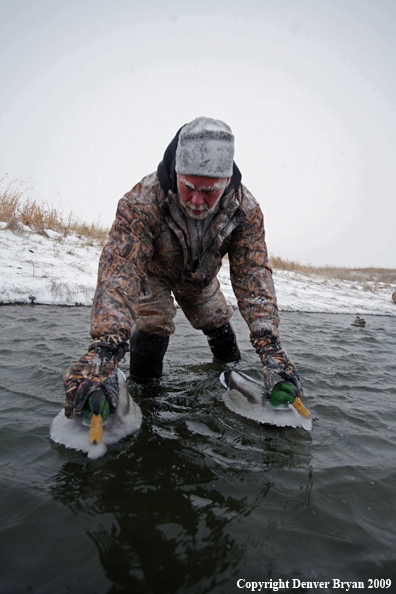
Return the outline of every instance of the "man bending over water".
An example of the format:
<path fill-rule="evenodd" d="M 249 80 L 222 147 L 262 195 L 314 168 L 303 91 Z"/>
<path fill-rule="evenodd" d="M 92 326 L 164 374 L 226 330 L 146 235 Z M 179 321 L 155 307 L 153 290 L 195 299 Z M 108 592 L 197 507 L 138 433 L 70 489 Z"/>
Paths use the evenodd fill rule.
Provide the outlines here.
<path fill-rule="evenodd" d="M 263 217 L 258 203 L 241 181 L 241 174 L 234 161 L 234 137 L 229 126 L 221 121 L 200 116 L 181 128 L 168 146 L 156 171 L 144 178 L 119 201 L 116 217 L 100 259 L 97 286 L 91 314 L 91 335 L 93 339 L 87 354 L 65 372 L 64 379 L 66 394 L 65 415 L 70 418 L 81 412 L 86 399 L 95 388 L 101 385 L 112 407 L 116 408 L 118 400 L 117 374 L 112 373 L 130 346 L 130 373 L 137 381 L 160 377 L 170 335 L 175 331 L 174 319 L 176 312 L 173 296 L 192 326 L 205 334 L 214 358 L 226 362 L 237 361 L 241 356 L 230 321 L 233 311 L 226 301 L 217 278 L 224 255 L 228 254 L 232 286 L 240 311 L 249 328 L 251 341 L 262 362 L 265 387 L 271 391 L 277 374 L 294 384 L 302 396 L 302 384 L 296 368 L 281 345 L 278 330 L 279 318 L 271 268 L 268 263 Z"/>

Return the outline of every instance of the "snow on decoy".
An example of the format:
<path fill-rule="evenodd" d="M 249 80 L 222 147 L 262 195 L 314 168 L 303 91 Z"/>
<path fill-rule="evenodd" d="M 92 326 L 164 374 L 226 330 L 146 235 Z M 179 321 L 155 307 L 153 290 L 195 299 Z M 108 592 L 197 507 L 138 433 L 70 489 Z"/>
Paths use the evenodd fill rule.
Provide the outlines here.
<path fill-rule="evenodd" d="M 66 418 L 63 408 L 51 423 L 50 436 L 51 440 L 68 448 L 84 452 L 92 459 L 97 459 L 105 454 L 109 445 L 113 445 L 123 438 L 139 429 L 142 422 L 142 416 L 140 408 L 133 400 L 128 392 L 125 376 L 121 370 L 117 369 L 119 389 L 119 402 L 117 407 L 114 411 L 110 411 L 110 406 L 104 391 L 99 387 L 90 394 L 84 406 L 83 413 L 71 419 Z"/>
<path fill-rule="evenodd" d="M 220 380 L 226 390 L 222 398 L 228 408 L 236 413 L 264 424 L 269 424 L 279 426 L 301 427 L 307 430 L 312 430 L 312 421 L 311 414 L 303 404 L 293 385 L 288 382 L 283 381 L 276 383 L 270 395 L 265 391 L 264 384 L 254 379 L 242 371 L 234 369 L 229 369 L 221 375 Z"/>

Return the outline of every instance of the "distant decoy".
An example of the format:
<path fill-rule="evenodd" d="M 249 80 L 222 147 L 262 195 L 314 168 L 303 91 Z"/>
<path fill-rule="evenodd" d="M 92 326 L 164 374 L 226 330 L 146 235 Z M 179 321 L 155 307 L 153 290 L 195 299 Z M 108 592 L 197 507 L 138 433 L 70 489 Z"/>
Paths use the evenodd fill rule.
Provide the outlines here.
<path fill-rule="evenodd" d="M 354 320 L 351 324 L 352 326 L 361 327 L 365 327 L 366 323 L 366 321 L 357 314 Z"/>

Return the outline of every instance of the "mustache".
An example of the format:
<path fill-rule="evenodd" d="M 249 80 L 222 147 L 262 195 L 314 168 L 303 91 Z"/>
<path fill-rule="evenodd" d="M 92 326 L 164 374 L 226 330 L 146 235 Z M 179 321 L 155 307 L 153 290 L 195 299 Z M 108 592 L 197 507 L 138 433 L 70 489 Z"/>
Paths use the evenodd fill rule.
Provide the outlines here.
<path fill-rule="evenodd" d="M 204 203 L 198 206 L 192 205 L 189 201 L 186 205 L 189 209 L 197 211 L 204 211 L 209 210 L 208 206 Z"/>

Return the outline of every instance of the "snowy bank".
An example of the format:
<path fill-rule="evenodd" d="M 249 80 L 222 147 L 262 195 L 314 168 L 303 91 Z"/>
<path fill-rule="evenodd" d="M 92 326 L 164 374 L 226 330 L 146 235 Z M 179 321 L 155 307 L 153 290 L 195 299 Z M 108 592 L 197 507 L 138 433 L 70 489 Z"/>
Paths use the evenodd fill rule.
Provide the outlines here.
<path fill-rule="evenodd" d="M 5 224 L 0 222 L 0 304 L 29 303 L 57 305 L 91 305 L 96 285 L 99 256 L 102 248 L 96 245 L 87 245 L 86 238 L 71 235 L 64 237 L 58 233 L 48 230 L 45 236 L 32 233 L 30 229 L 21 225 L 17 234 L 5 228 Z M 280 311 L 291 311 L 366 314 L 396 316 L 396 306 L 391 297 L 393 289 L 383 283 L 356 282 L 327 279 L 321 276 L 306 276 L 299 273 L 284 271 L 274 271 L 274 279 Z M 236 301 L 230 284 L 228 265 L 225 260 L 219 276 L 223 291 L 229 303 L 235 307 Z"/>

